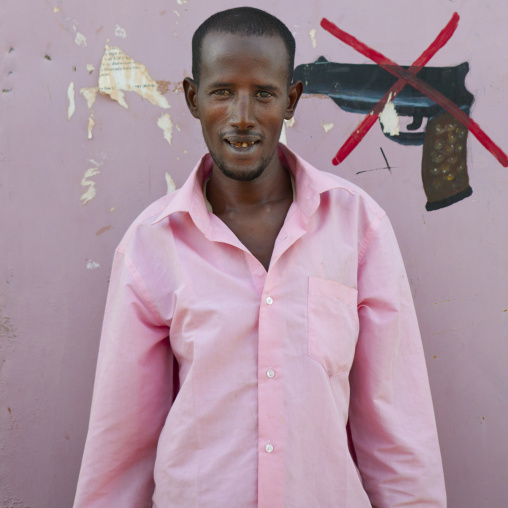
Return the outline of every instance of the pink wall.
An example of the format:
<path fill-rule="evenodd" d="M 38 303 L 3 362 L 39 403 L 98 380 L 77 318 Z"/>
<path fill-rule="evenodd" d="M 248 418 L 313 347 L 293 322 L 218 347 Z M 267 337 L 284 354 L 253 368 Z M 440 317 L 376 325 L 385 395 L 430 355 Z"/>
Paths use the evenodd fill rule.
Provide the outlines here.
<path fill-rule="evenodd" d="M 0 129 L 0 269 L 0 507 L 68 508 L 72 502 L 86 432 L 101 322 L 113 250 L 129 223 L 149 203 L 166 192 L 166 171 L 179 187 L 205 148 L 198 124 L 186 110 L 179 83 L 191 70 L 190 40 L 193 29 L 213 11 L 245 3 L 241 1 L 156 0 L 141 2 L 106 0 L 99 2 L 24 0 L 2 4 L 0 16 Z M 328 97 L 307 96 L 301 102 L 294 126 L 286 128 L 288 144 L 316 166 L 339 174 L 362 186 L 389 212 L 405 257 L 421 326 L 442 446 L 450 508 L 504 507 L 507 497 L 508 440 L 505 433 L 508 414 L 508 279 L 505 254 L 508 247 L 508 171 L 470 135 L 468 143 L 468 168 L 474 195 L 441 211 L 427 212 L 420 170 L 422 147 L 402 147 L 385 138 L 377 124 L 345 162 L 336 168 L 330 161 L 361 116 L 340 110 Z M 341 63 L 367 63 L 366 59 L 320 28 L 319 22 L 324 16 L 399 63 L 411 64 L 457 10 L 461 17 L 458 31 L 429 65 L 452 66 L 467 60 L 471 66 L 465 86 L 476 96 L 471 115 L 506 152 L 508 141 L 504 119 L 508 116 L 507 86 L 508 4 L 492 0 L 476 1 L 400 0 L 341 2 L 326 0 L 303 2 L 262 0 L 254 3 L 282 18 L 297 37 L 297 64 L 313 62 L 320 55 Z M 97 86 L 105 43 L 117 47 L 145 67 L 154 80 L 170 82 L 164 95 L 171 108 L 165 110 L 133 92 L 125 92 L 128 109 L 100 93 L 90 110 L 79 90 Z M 172 126 L 171 146 L 157 123 L 162 114 L 169 114 Z M 75 113 L 68 119 L 68 90 L 72 81 L 75 91 Z M 386 166 L 379 150 L 381 146 L 393 170 L 357 172 Z M 95 125 L 88 140 L 88 123 L 92 111 Z M 315 28 L 315 47 L 309 33 Z M 334 124 L 326 133 L 323 124 Z"/>

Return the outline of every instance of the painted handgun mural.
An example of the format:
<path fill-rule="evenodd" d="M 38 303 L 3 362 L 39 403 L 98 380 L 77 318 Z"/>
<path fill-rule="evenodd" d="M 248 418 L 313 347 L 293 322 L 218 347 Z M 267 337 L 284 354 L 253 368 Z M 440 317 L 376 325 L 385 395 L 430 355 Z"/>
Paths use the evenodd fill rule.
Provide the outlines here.
<path fill-rule="evenodd" d="M 398 116 L 412 117 L 413 122 L 406 126 L 407 132 L 392 129 L 387 125 L 383 125 L 383 116 L 379 116 L 384 135 L 391 140 L 403 145 L 423 145 L 422 174 L 423 182 L 428 201 L 426 206 L 427 210 L 433 210 L 447 206 L 471 195 L 466 163 L 466 151 L 467 129 L 435 102 L 411 86 L 405 86 L 392 102 Z M 369 114 L 382 98 L 385 92 L 395 84 L 397 78 L 379 66 L 364 64 L 346 64 L 331 62 L 321 56 L 314 63 L 299 65 L 295 71 L 295 79 L 304 81 L 304 93 L 327 95 L 345 112 Z M 469 68 L 467 62 L 455 67 L 424 67 L 419 74 L 422 80 L 430 84 L 457 105 L 468 114 L 474 98 L 465 88 L 464 81 Z M 423 119 L 427 119 L 426 128 L 422 130 Z"/>
<path fill-rule="evenodd" d="M 403 145 L 423 145 L 422 164 L 422 180 L 427 200 L 426 209 L 430 211 L 445 207 L 472 195 L 467 169 L 467 136 L 469 131 L 494 155 L 503 166 L 508 166 L 508 157 L 502 151 L 469 116 L 474 97 L 465 87 L 465 78 L 469 70 L 469 64 L 465 62 L 453 67 L 424 67 L 430 59 L 450 39 L 458 25 L 459 17 L 455 12 L 449 22 L 432 43 L 411 66 L 401 66 L 390 60 L 325 19 L 321 21 L 321 26 L 339 39 L 374 61 L 377 65 L 333 63 L 322 56 L 312 63 L 299 65 L 295 70 L 295 80 L 303 80 L 305 93 L 327 95 L 344 111 L 367 115 L 335 156 L 333 163 L 338 164 L 344 160 L 368 131 L 378 117 L 384 134 L 391 140 Z M 412 117 L 412 122 L 406 126 L 407 132 L 400 132 L 398 121 L 399 116 Z M 425 118 L 427 123 L 422 127 Z"/>

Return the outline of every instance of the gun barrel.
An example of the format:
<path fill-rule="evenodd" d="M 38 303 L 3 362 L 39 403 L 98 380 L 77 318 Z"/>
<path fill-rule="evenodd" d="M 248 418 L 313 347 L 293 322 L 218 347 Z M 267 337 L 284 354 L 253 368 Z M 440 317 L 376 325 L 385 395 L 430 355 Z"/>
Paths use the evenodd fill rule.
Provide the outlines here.
<path fill-rule="evenodd" d="M 346 64 L 327 61 L 324 57 L 320 57 L 316 62 L 309 64 L 302 64 L 295 69 L 294 80 L 301 80 L 304 85 L 304 93 L 328 95 L 343 111 L 368 114 L 384 95 L 397 81 L 396 77 L 377 65 L 367 64 Z M 418 77 L 432 86 L 460 107 L 469 109 L 474 100 L 474 96 L 465 88 L 465 77 L 469 70 L 469 63 L 465 62 L 453 67 L 423 67 L 418 73 Z M 431 99 L 414 88 L 410 85 L 406 85 L 393 101 L 399 115 L 408 116 L 422 116 L 431 117 L 442 112 L 442 108 Z M 408 65 L 402 68 L 409 69 Z"/>

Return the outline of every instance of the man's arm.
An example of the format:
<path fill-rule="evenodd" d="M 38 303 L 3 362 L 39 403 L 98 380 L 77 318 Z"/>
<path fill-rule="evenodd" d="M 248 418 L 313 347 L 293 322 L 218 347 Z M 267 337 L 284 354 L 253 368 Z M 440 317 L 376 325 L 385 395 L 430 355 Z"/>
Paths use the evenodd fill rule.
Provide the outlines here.
<path fill-rule="evenodd" d="M 413 507 L 442 508 L 447 505 L 440 452 L 423 350 L 411 293 L 396 239 L 388 219 L 384 217 L 367 234 L 361 247 L 358 277 L 360 333 L 350 378 L 351 386 L 350 421 L 352 437 L 364 486 L 374 507 L 379 508 Z"/>
<path fill-rule="evenodd" d="M 89 428 L 75 501 L 74 508 L 137 508 L 150 507 L 154 488 L 153 471 L 158 438 L 173 399 L 173 359 L 168 340 L 168 326 L 164 324 L 150 298 L 142 279 L 134 266 L 124 254 L 117 252 L 114 260 L 101 339 Z"/>

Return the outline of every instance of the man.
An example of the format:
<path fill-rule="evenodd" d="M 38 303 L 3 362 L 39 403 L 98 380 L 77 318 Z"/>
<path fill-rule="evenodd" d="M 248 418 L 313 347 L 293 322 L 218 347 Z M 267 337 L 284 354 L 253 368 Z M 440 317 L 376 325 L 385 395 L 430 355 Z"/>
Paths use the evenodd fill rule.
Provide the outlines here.
<path fill-rule="evenodd" d="M 278 142 L 284 119 L 292 118 L 302 91 L 302 82 L 292 83 L 294 38 L 279 20 L 258 9 L 240 8 L 217 13 L 202 24 L 193 36 L 193 79 L 185 78 L 184 91 L 191 114 L 199 119 L 210 154 L 204 156 L 181 189 L 151 205 L 132 225 L 116 251 L 101 341 L 90 426 L 75 504 L 76 508 L 182 507 L 345 508 L 444 507 L 446 503 L 440 455 L 422 348 L 408 284 L 393 232 L 384 212 L 360 189 L 336 176 L 318 171 Z M 351 449 L 346 428 L 350 421 Z"/>

